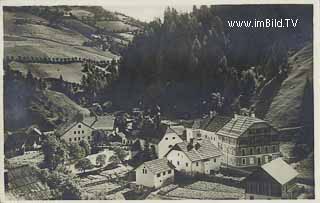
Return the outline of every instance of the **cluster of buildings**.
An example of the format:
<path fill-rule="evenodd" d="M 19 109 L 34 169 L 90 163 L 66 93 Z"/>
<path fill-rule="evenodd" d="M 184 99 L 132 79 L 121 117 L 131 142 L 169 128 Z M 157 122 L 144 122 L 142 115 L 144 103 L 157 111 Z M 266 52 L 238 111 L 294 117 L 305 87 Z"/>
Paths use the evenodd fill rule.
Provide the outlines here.
<path fill-rule="evenodd" d="M 219 171 L 221 167 L 226 167 L 230 169 L 241 171 L 250 171 L 251 174 L 244 181 L 246 192 L 246 198 L 252 199 L 294 198 L 296 190 L 295 179 L 298 174 L 291 166 L 281 159 L 279 145 L 280 145 L 279 134 L 277 130 L 267 122 L 253 116 L 245 116 L 235 115 L 234 117 L 210 116 L 208 118 L 196 120 L 189 129 L 179 125 L 161 125 L 162 127 L 157 133 L 146 136 L 138 135 L 131 139 L 127 136 L 123 135 L 123 143 L 128 144 L 128 139 L 130 144 L 137 142 L 144 143 L 140 146 L 153 148 L 156 153 L 158 158 L 144 163 L 136 168 L 136 184 L 144 186 L 158 188 L 170 183 L 174 182 L 175 173 L 181 173 L 192 176 L 198 174 L 207 175 L 214 174 Z"/>

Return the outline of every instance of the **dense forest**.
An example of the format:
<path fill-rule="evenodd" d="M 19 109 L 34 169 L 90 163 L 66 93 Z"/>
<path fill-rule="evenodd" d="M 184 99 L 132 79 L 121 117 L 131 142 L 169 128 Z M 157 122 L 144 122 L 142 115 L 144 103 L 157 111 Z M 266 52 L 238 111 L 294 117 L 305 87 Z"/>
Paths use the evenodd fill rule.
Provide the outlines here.
<path fill-rule="evenodd" d="M 288 57 L 301 48 L 308 42 L 312 40 L 312 6 L 296 6 L 292 5 L 280 6 L 244 6 L 208 6 L 194 7 L 191 13 L 179 13 L 173 8 L 166 8 L 163 20 L 157 19 L 149 23 L 141 34 L 136 35 L 123 54 L 119 69 L 120 73 L 119 80 L 114 85 L 116 103 L 125 106 L 150 105 L 159 104 L 164 112 L 186 112 L 198 114 L 208 110 L 212 95 L 221 95 L 223 105 L 220 111 L 226 114 L 245 108 L 253 112 L 253 105 L 260 89 L 272 79 L 277 78 L 280 83 L 285 79 L 290 68 L 288 64 Z M 249 20 L 266 18 L 298 18 L 299 22 L 296 28 L 260 28 L 256 29 L 240 28 L 229 28 L 226 20 Z"/>

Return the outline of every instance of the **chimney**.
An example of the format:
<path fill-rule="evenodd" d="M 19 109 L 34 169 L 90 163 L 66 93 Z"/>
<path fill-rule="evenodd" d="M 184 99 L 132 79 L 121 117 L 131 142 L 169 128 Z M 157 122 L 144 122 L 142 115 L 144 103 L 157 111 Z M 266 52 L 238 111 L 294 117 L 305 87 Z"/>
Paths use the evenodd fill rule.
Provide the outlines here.
<path fill-rule="evenodd" d="M 190 140 L 187 146 L 187 151 L 190 151 L 193 147 L 194 138 L 190 138 Z"/>
<path fill-rule="evenodd" d="M 255 113 L 253 113 L 255 112 L 251 113 L 251 117 L 255 117 Z"/>
<path fill-rule="evenodd" d="M 199 149 L 201 145 L 198 143 L 197 142 L 194 146 L 196 151 L 197 150 Z"/>
<path fill-rule="evenodd" d="M 235 112 L 233 117 L 236 121 L 238 117 L 238 116 Z"/>

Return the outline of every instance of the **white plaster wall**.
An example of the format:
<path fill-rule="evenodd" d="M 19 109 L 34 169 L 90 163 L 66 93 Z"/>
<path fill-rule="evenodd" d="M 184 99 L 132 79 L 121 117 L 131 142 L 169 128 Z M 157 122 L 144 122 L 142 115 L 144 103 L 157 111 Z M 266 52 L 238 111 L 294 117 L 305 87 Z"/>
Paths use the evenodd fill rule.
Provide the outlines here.
<path fill-rule="evenodd" d="M 92 139 L 92 129 L 80 122 L 79 122 L 65 133 L 62 137 L 67 143 L 78 143 L 82 140 L 84 139 L 88 141 L 91 141 Z M 90 136 L 90 139 L 88 139 L 88 136 Z M 71 138 L 71 141 L 68 140 Z M 73 139 L 76 138 L 76 141 Z M 78 127 L 80 124 L 80 128 Z M 78 139 L 80 136 L 80 140 Z M 73 133 L 76 132 L 76 134 Z M 82 132 L 83 130 L 83 134 Z"/>
<path fill-rule="evenodd" d="M 142 185 L 148 187 L 154 187 L 155 185 L 154 180 L 154 176 L 155 176 L 148 168 L 147 169 L 143 163 L 142 165 L 137 168 L 136 171 L 136 184 L 138 185 Z M 142 173 L 143 169 L 146 169 L 147 171 L 147 173 L 145 174 Z"/>
<path fill-rule="evenodd" d="M 176 170 L 180 171 L 191 172 L 192 170 L 191 162 L 187 156 L 181 151 L 176 150 L 171 150 L 167 156 L 167 158 L 176 168 Z M 186 162 L 189 165 L 187 166 L 186 167 Z M 179 161 L 179 165 L 178 163 Z"/>
<path fill-rule="evenodd" d="M 159 145 L 158 153 L 159 151 L 158 156 L 159 158 L 163 158 L 165 155 L 175 144 L 183 142 L 183 140 L 175 133 L 169 133 L 165 134 L 161 141 L 160 140 L 158 147 Z M 170 146 L 172 147 L 169 147 Z"/>

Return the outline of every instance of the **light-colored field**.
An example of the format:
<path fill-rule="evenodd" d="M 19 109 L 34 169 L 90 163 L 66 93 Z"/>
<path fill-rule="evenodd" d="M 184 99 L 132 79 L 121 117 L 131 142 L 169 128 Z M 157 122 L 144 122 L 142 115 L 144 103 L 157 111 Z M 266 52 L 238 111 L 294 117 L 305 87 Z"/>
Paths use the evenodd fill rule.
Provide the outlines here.
<path fill-rule="evenodd" d="M 17 70 L 21 72 L 24 75 L 28 74 L 27 73 L 29 69 L 35 78 L 56 78 L 58 79 L 62 74 L 63 79 L 68 82 L 76 83 L 80 84 L 82 76 L 86 74 L 81 71 L 82 67 L 81 63 L 61 64 L 54 64 L 32 63 L 26 63 L 12 62 L 11 61 L 10 66 L 13 70 Z"/>
<path fill-rule="evenodd" d="M 174 198 L 183 199 L 193 199 L 210 200 L 217 199 L 215 200 L 222 199 L 243 199 L 244 197 L 244 189 L 240 188 L 232 187 L 217 183 L 202 181 L 198 181 L 183 187 L 179 187 L 173 190 L 172 190 L 165 195 L 160 195 L 152 197 L 150 198 L 153 199 L 176 199 Z"/>
<path fill-rule="evenodd" d="M 74 8 L 71 10 L 73 11 L 69 11 L 73 14 L 71 15 L 78 17 L 76 18 L 89 17 L 93 17 L 94 15 L 93 13 L 82 9 Z"/>
<path fill-rule="evenodd" d="M 127 30 L 132 31 L 137 29 L 139 28 L 123 23 L 125 22 L 119 21 L 100 21 L 96 23 L 97 26 L 101 28 L 105 28 L 108 31 L 120 31 Z"/>

